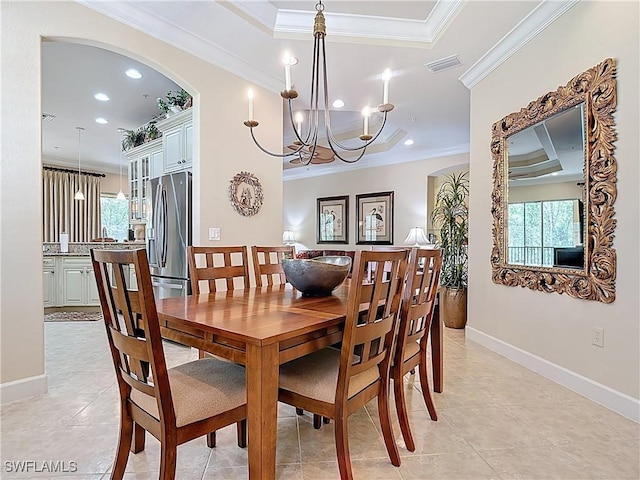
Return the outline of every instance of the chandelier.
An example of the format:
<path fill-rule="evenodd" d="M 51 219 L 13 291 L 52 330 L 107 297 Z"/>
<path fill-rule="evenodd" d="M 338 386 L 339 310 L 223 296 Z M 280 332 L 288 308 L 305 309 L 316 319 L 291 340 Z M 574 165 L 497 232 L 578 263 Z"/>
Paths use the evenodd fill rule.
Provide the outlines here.
<path fill-rule="evenodd" d="M 376 140 L 385 126 L 388 114 L 395 106 L 388 101 L 388 89 L 391 72 L 388 68 L 382 75 L 383 83 L 383 103 L 373 108 L 367 106 L 362 110 L 363 120 L 363 133 L 358 137 L 363 143 L 358 146 L 346 146 L 337 141 L 332 131 L 328 105 L 329 101 L 325 46 L 326 28 L 322 0 L 319 0 L 315 7 L 316 11 L 313 33 L 314 38 L 311 91 L 307 131 L 303 131 L 303 115 L 300 111 L 294 115 L 293 100 L 298 97 L 298 92 L 292 88 L 290 67 L 298 61 L 286 53 L 283 60 L 285 71 L 285 90 L 280 92 L 281 97 L 287 101 L 289 118 L 295 137 L 293 144 L 287 147 L 293 151 L 280 154 L 271 152 L 262 147 L 255 137 L 254 130 L 260 123 L 253 117 L 253 92 L 250 88 L 248 95 L 249 119 L 243 124 L 250 128 L 251 137 L 258 148 L 268 155 L 282 158 L 295 157 L 290 162 L 307 165 L 311 163 L 326 163 L 334 161 L 334 156 L 347 163 L 355 163 L 365 154 L 366 148 Z M 320 85 L 321 79 L 323 88 L 324 120 L 328 148 L 318 145 L 318 135 L 320 115 Z M 369 131 L 369 117 L 373 111 L 381 112 L 383 118 L 380 128 L 373 136 Z M 355 152 L 356 156 L 346 158 L 342 156 L 346 152 Z"/>

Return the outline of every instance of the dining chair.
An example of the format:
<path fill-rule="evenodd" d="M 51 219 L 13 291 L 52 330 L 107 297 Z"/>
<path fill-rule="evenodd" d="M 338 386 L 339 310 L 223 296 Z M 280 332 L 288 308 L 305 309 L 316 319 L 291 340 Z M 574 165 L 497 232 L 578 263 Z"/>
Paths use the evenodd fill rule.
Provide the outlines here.
<path fill-rule="evenodd" d="M 415 451 L 415 445 L 411 432 L 407 409 L 403 378 L 408 372 L 414 372 L 418 366 L 421 389 L 426 406 L 432 420 L 437 421 L 437 413 L 431 396 L 427 375 L 427 347 L 442 263 L 442 249 L 423 249 L 413 248 L 410 255 L 402 304 L 395 352 L 390 374 L 394 384 L 395 403 L 405 447 L 410 451 Z"/>
<path fill-rule="evenodd" d="M 295 247 L 292 245 L 288 246 L 251 246 L 255 281 L 257 287 L 267 286 L 271 286 L 277 283 L 286 283 L 286 278 L 281 263 L 282 258 L 295 258 Z"/>
<path fill-rule="evenodd" d="M 341 349 L 328 347 L 280 366 L 279 401 L 304 409 L 334 420 L 336 451 L 341 479 L 352 479 L 347 420 L 349 416 L 357 411 L 371 400 L 377 397 L 379 417 L 386 449 L 393 465 L 400 466 L 400 458 L 390 421 L 389 400 L 390 363 L 393 355 L 395 336 L 409 251 L 358 251 L 355 256 L 355 264 L 349 291 L 343 337 Z M 367 266 L 377 265 L 374 276 L 369 283 L 366 278 Z M 389 268 L 389 276 L 382 274 L 386 263 Z"/>
<path fill-rule="evenodd" d="M 92 250 L 91 254 L 108 341 L 116 373 L 120 396 L 120 433 L 111 479 L 123 479 L 130 449 L 135 454 L 145 449 L 145 431 L 157 438 L 161 444 L 159 480 L 171 480 L 175 478 L 177 446 L 198 437 L 206 435 L 208 446 L 214 447 L 210 432 L 238 422 L 238 446 L 246 446 L 246 392 L 244 368 L 229 362 L 222 362 L 212 358 L 192 361 L 167 370 L 163 347 L 160 326 L 156 309 L 146 250 Z M 138 289 L 127 289 L 125 268 L 134 264 Z"/>
<path fill-rule="evenodd" d="M 193 294 L 201 294 L 200 281 L 206 281 L 210 292 L 215 292 L 219 290 L 217 280 L 225 280 L 226 290 L 235 290 L 236 279 L 241 279 L 243 288 L 250 288 L 249 278 L 248 255 L 246 246 L 211 247 L 207 246 L 189 246 L 187 250 L 188 263 L 192 289 Z M 198 266 L 198 259 L 203 259 L 202 266 Z"/>

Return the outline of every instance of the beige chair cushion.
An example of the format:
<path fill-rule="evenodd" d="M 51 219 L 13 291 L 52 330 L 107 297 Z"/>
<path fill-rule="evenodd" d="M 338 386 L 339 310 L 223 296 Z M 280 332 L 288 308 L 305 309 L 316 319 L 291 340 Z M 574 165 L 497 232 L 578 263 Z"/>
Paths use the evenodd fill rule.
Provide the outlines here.
<path fill-rule="evenodd" d="M 178 427 L 184 426 L 200 420 L 208 418 L 242 405 L 246 403 L 246 395 L 245 372 L 243 367 L 229 362 L 224 362 L 211 358 L 206 358 L 184 364 L 168 370 L 169 380 Z M 157 403 L 155 398 L 134 389 L 131 393 L 131 399 L 141 408 L 159 420 Z"/>
<path fill-rule="evenodd" d="M 404 352 L 404 356 L 403 358 L 405 362 L 409 359 L 420 352 L 420 345 L 416 342 L 409 342 L 405 347 Z"/>
<path fill-rule="evenodd" d="M 286 390 L 327 403 L 333 404 L 335 399 L 340 361 L 340 350 L 332 348 L 326 348 L 282 365 L 280 369 L 280 388 Z M 351 378 L 348 391 L 349 399 L 379 379 L 379 372 L 377 367 L 371 368 Z"/>

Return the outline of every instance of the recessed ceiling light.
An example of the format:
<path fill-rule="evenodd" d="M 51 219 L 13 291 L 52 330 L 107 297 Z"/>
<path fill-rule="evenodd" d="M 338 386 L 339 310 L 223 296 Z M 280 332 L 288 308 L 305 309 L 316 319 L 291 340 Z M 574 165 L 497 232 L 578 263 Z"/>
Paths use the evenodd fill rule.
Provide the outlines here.
<path fill-rule="evenodd" d="M 552 172 L 551 175 L 553 176 L 557 176 L 558 174 L 558 172 Z"/>
<path fill-rule="evenodd" d="M 333 105 L 334 108 L 340 108 L 344 107 L 344 102 L 340 99 L 338 99 L 334 101 L 332 105 Z"/>
<path fill-rule="evenodd" d="M 100 101 L 105 102 L 110 100 L 110 97 L 106 94 L 102 92 L 101 92 L 94 94 L 94 98 Z"/>
<path fill-rule="evenodd" d="M 409 139 L 404 142 L 404 145 L 409 146 L 414 144 L 414 141 L 411 139 Z"/>
<path fill-rule="evenodd" d="M 138 79 L 142 78 L 142 74 L 137 70 L 132 68 L 133 69 L 129 69 L 124 73 L 129 77 L 134 79 Z"/>
<path fill-rule="evenodd" d="M 99 117 L 95 119 L 95 122 L 99 124 L 107 124 L 108 122 L 108 120 L 102 117 Z"/>

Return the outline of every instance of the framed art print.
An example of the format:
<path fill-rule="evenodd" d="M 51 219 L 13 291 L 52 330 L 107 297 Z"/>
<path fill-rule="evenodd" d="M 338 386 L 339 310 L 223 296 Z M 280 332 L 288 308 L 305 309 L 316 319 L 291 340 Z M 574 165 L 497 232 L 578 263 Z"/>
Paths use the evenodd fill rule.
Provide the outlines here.
<path fill-rule="evenodd" d="M 381 192 L 376 193 L 356 195 L 357 217 L 357 244 L 382 245 L 393 245 L 393 192 Z"/>
<path fill-rule="evenodd" d="M 317 198 L 317 244 L 348 244 L 348 196 Z"/>

